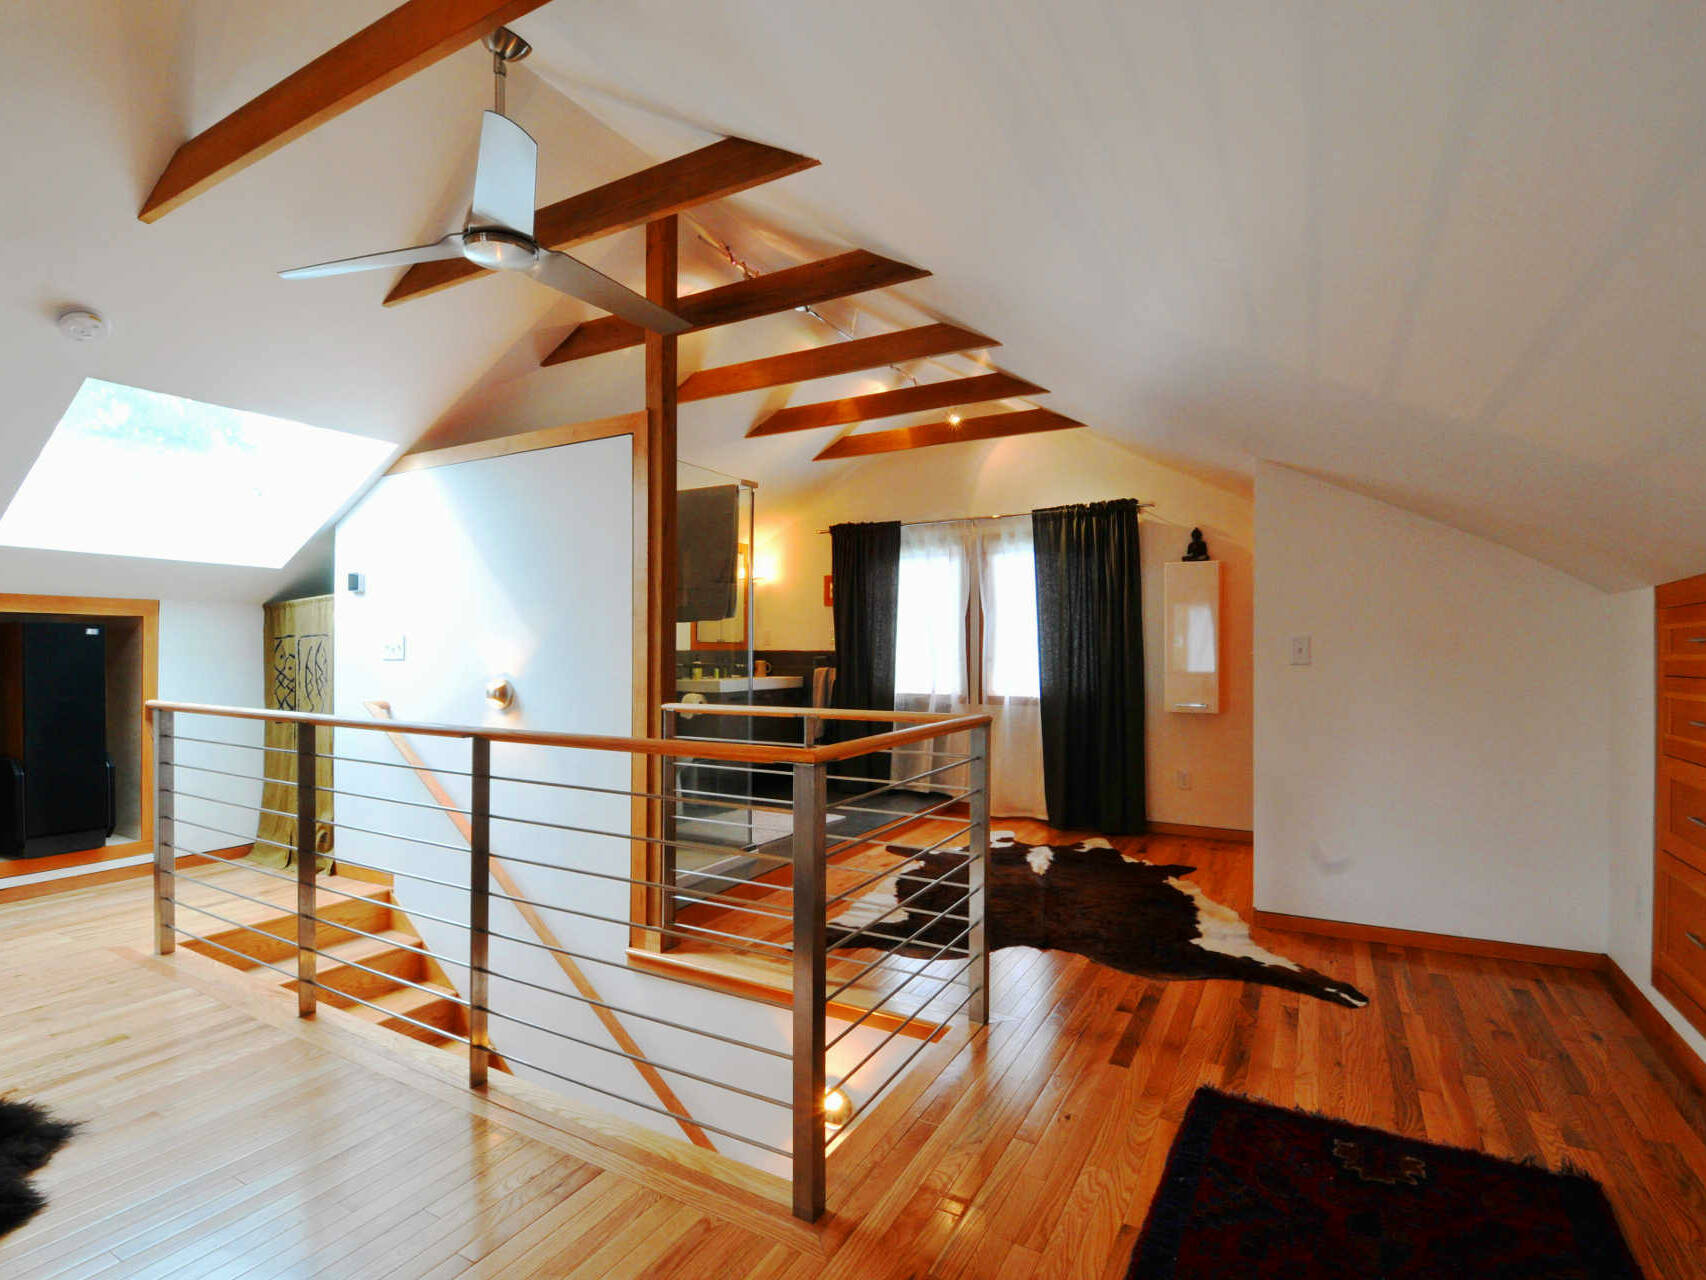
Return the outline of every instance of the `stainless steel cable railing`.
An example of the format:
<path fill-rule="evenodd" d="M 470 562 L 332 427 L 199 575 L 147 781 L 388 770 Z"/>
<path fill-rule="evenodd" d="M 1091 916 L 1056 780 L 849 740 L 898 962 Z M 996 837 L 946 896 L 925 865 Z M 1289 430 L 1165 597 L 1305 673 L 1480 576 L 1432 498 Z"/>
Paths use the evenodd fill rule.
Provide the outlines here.
<path fill-rule="evenodd" d="M 488 1088 L 495 1053 L 508 1069 L 674 1125 L 691 1141 L 762 1162 L 786 1157 L 795 1214 L 811 1221 L 824 1211 L 827 1152 L 962 1010 L 973 1025 L 988 1021 L 988 970 L 983 907 L 988 836 L 988 718 L 696 704 L 664 707 L 665 736 L 649 739 L 349 718 L 156 701 L 149 703 L 156 765 L 154 901 L 157 951 L 168 955 L 179 943 L 284 976 L 304 1017 L 320 1006 L 359 1006 L 467 1050 L 470 1086 Z M 288 906 L 224 869 L 188 874 L 177 860 L 216 837 L 286 852 L 294 866 L 244 865 L 242 871 L 295 887 Z M 322 881 L 322 857 L 337 869 L 378 874 L 418 938 L 359 914 L 365 894 Z M 661 759 L 650 786 L 621 787 L 613 775 L 641 756 Z M 245 723 L 293 726 L 291 747 L 241 740 Z M 811 746 L 823 722 L 840 719 L 874 732 Z M 753 735 L 785 715 L 801 721 L 796 743 Z M 441 1001 L 457 1010 L 455 1030 L 423 1020 Z M 391 950 L 429 967 L 393 973 Z M 407 743 L 435 743 L 430 764 Z M 785 1027 L 774 1016 L 775 1004 L 791 1007 Z M 904 747 L 904 770 L 884 757 Z M 269 921 L 243 906 L 280 911 Z"/>

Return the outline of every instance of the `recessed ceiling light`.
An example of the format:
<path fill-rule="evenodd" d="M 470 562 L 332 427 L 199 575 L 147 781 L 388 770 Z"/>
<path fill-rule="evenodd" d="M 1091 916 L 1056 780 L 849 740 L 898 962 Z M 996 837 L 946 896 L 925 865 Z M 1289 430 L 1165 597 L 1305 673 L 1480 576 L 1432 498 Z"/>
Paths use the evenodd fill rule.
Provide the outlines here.
<path fill-rule="evenodd" d="M 947 421 L 950 426 L 958 426 L 962 421 L 962 415 L 957 412 L 950 412 L 947 416 Z"/>

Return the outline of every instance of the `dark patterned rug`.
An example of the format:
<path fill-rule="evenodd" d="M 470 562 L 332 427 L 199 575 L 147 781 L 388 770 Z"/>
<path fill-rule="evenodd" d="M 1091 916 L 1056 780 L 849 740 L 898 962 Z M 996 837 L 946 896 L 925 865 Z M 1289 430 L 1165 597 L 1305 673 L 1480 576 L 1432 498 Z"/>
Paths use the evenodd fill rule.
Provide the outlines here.
<path fill-rule="evenodd" d="M 39 1104 L 0 1099 L 0 1236 L 4 1236 L 26 1222 L 44 1207 L 45 1199 L 29 1180 L 73 1135 L 76 1125 L 55 1118 Z"/>
<path fill-rule="evenodd" d="M 1601 1187 L 1589 1177 L 1517 1163 L 1202 1089 L 1196 1094 L 1184 1119 L 1127 1274 L 1127 1280 L 1219 1280 L 1232 1276 L 1282 1280 L 1641 1280 Z"/>
<path fill-rule="evenodd" d="M 1106 839 L 1094 838 L 1071 844 L 1033 845 L 1018 841 L 1010 831 L 992 832 L 988 880 L 987 940 L 990 950 L 1019 946 L 1070 951 L 1129 974 L 1166 979 L 1230 979 L 1279 987 L 1352 1008 L 1367 1006 L 1369 1000 L 1354 985 L 1301 965 L 1254 942 L 1247 923 L 1233 910 L 1211 899 L 1187 877 L 1196 869 L 1187 865 L 1155 864 L 1119 853 Z M 945 849 L 909 858 L 853 901 L 850 909 L 830 922 L 828 946 L 839 949 L 882 949 L 913 958 L 948 960 L 964 956 L 968 859 L 965 849 Z M 889 851 L 903 857 L 912 851 L 896 844 Z"/>

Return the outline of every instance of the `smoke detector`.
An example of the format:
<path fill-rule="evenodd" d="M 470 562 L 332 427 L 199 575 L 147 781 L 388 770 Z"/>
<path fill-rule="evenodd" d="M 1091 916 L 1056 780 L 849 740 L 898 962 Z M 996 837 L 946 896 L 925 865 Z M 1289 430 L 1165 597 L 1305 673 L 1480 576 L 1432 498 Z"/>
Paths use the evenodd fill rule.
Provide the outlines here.
<path fill-rule="evenodd" d="M 63 311 L 58 318 L 58 327 L 63 334 L 74 341 L 83 342 L 93 341 L 104 336 L 108 329 L 107 323 L 97 314 L 89 310 L 80 308 L 73 308 Z"/>

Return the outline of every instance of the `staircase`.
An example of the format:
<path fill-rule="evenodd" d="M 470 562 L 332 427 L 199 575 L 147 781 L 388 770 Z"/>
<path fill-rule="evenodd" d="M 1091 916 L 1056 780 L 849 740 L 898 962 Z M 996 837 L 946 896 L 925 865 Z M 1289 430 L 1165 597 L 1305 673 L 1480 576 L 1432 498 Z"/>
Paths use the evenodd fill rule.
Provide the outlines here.
<path fill-rule="evenodd" d="M 425 1043 L 463 1051 L 455 1037 L 468 1035 L 467 1014 L 437 961 L 422 952 L 423 940 L 393 899 L 391 886 L 338 875 L 319 875 L 316 914 L 317 977 L 321 1002 Z M 180 898 L 186 905 L 203 906 L 225 918 L 228 924 L 189 910 L 180 921 L 207 940 L 184 940 L 181 947 L 272 982 L 280 976 L 266 965 L 292 966 L 296 951 L 295 887 L 236 862 L 193 873 L 209 885 L 181 882 Z M 277 985 L 294 995 L 300 983 L 288 978 Z M 492 1067 L 507 1070 L 495 1056 Z"/>

